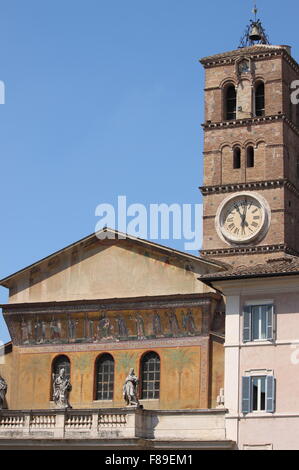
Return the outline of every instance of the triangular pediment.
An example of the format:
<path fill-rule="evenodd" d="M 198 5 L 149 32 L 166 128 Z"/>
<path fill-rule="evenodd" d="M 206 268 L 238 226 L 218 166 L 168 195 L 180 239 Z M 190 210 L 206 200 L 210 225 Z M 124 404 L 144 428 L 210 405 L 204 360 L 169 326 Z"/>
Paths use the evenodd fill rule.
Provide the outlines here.
<path fill-rule="evenodd" d="M 199 293 L 206 292 L 208 288 L 197 279 L 200 275 L 225 269 L 216 262 L 209 261 L 150 242 L 121 234 L 112 230 L 106 229 L 96 235 L 94 234 L 74 244 L 69 246 L 1 281 L 1 285 L 10 288 L 10 303 L 43 302 L 135 297 Z"/>

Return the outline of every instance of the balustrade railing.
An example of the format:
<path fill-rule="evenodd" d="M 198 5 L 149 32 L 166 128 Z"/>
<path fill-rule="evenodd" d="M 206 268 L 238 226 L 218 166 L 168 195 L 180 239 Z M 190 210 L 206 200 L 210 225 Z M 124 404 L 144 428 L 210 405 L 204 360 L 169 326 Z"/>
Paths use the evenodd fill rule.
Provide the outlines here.
<path fill-rule="evenodd" d="M 153 411 L 130 407 L 125 409 L 77 410 L 14 411 L 6 410 L 0 411 L 0 440 L 7 439 L 96 439 L 132 439 L 136 438 L 167 439 L 202 439 L 221 440 L 225 439 L 225 410 L 213 410 Z"/>

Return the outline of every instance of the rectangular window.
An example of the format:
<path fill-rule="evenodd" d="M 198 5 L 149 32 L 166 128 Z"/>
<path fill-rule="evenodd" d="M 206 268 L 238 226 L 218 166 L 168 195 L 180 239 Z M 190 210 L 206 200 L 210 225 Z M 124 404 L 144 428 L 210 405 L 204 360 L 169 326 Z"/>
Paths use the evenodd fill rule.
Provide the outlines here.
<path fill-rule="evenodd" d="M 262 412 L 273 413 L 275 410 L 275 379 L 271 374 L 266 376 L 247 376 L 242 378 L 242 413 L 247 414 L 253 412 Z"/>
<path fill-rule="evenodd" d="M 266 409 L 266 377 L 253 377 L 252 380 L 252 411 L 265 411 Z"/>
<path fill-rule="evenodd" d="M 273 340 L 273 326 L 274 316 L 273 314 L 274 310 L 273 305 L 255 305 L 253 306 L 246 306 L 244 310 L 243 321 L 243 342 Z"/>

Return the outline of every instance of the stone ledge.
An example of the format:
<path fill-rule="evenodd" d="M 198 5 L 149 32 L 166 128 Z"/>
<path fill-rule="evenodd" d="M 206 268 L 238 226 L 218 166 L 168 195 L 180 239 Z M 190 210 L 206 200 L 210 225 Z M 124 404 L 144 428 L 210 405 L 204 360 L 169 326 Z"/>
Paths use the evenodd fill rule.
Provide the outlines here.
<path fill-rule="evenodd" d="M 226 441 L 225 426 L 226 409 L 206 410 L 166 410 L 162 411 L 146 410 L 139 408 L 121 408 L 117 409 L 87 410 L 36 410 L 32 411 L 18 410 L 12 411 L 6 410 L 0 411 L 0 441 L 9 439 L 15 442 L 24 440 L 35 441 L 45 440 L 50 441 L 60 439 L 64 441 L 82 439 L 86 441 L 96 439 L 102 441 L 107 440 L 116 441 L 120 439 L 153 439 L 157 441 L 193 441 L 197 443 L 213 441 Z"/>

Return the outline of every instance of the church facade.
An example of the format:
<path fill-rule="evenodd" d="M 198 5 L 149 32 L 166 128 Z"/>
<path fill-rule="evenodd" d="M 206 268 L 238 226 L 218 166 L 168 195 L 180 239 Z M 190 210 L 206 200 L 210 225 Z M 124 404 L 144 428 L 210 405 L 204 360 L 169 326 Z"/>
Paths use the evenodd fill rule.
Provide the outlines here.
<path fill-rule="evenodd" d="M 248 31 L 246 44 L 236 50 L 203 58 L 201 62 L 205 69 L 204 184 L 201 188 L 204 202 L 204 237 L 201 257 L 194 256 L 106 229 L 100 234 L 94 234 L 2 280 L 1 285 L 9 289 L 9 302 L 1 307 L 12 339 L 5 349 L 4 363 L 0 365 L 3 388 L 0 416 L 0 448 L 47 447 L 51 448 L 198 449 L 299 449 L 296 434 L 299 423 L 299 375 L 297 371 L 299 360 L 299 243 L 297 235 L 299 224 L 299 110 L 290 100 L 292 83 L 299 78 L 299 66 L 293 58 L 289 47 L 269 45 L 260 21 L 254 21 Z M 57 384 L 66 383 L 65 395 L 57 393 Z"/>
<path fill-rule="evenodd" d="M 96 446 L 108 448 L 113 445 L 142 448 L 147 445 L 158 445 L 181 446 L 227 448 L 233 445 L 225 437 L 224 408 L 217 408 L 217 398 L 224 384 L 224 306 L 222 296 L 197 280 L 201 275 L 225 269 L 221 263 L 196 257 L 128 236 L 120 238 L 117 233 L 107 229 L 98 236 L 94 234 L 3 280 L 1 284 L 9 288 L 9 304 L 1 306 L 12 340 L 0 372 L 7 384 L 6 403 L 0 417 L 0 445 L 16 445 L 16 440 L 29 439 L 34 447 L 34 439 L 47 435 L 45 445 L 55 444 L 58 436 L 71 439 L 74 447 L 81 434 Z M 62 369 L 71 385 L 67 408 L 60 411 L 54 398 L 54 382 L 60 375 Z M 137 394 L 139 406 L 126 406 L 123 386 L 131 369 L 139 381 Z M 5 439 L 15 437 L 14 444 Z M 103 437 L 100 443 L 96 438 Z"/>

